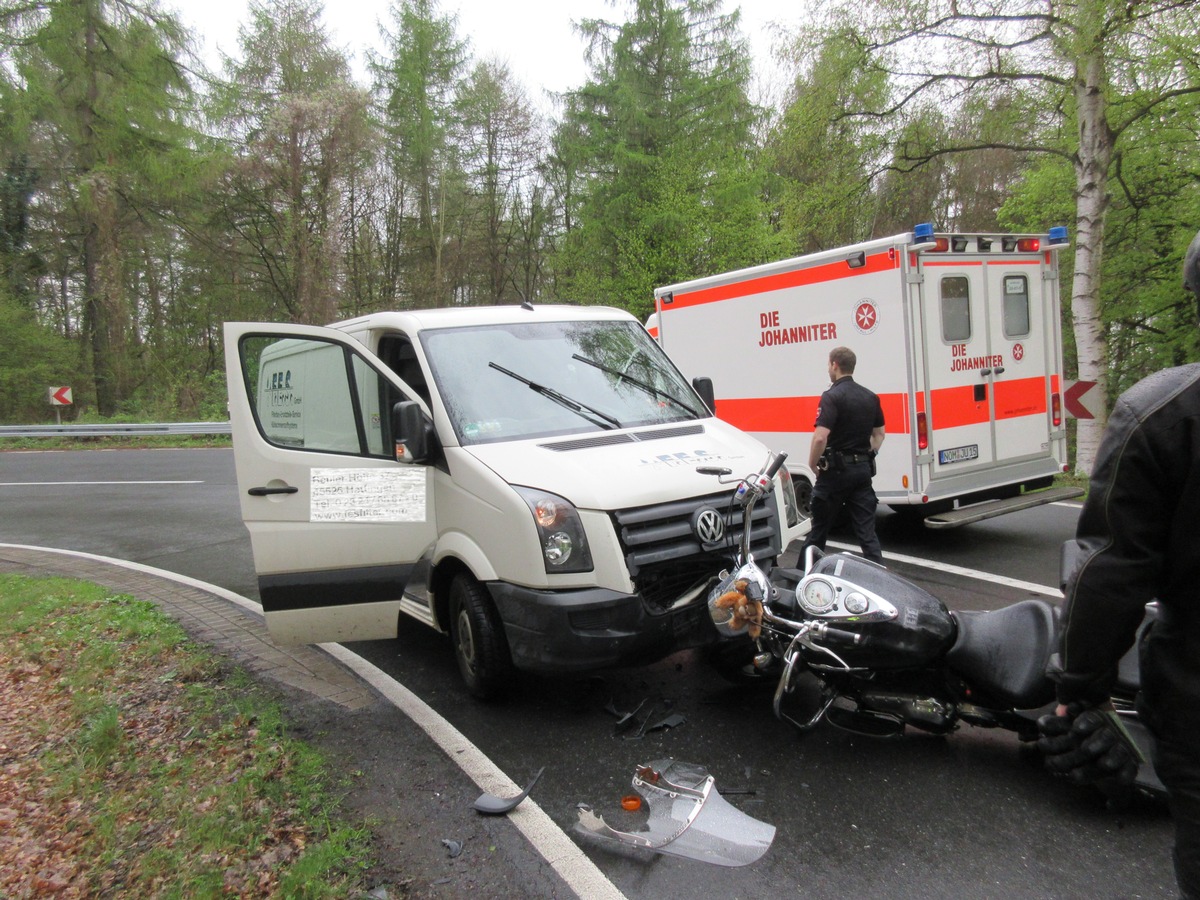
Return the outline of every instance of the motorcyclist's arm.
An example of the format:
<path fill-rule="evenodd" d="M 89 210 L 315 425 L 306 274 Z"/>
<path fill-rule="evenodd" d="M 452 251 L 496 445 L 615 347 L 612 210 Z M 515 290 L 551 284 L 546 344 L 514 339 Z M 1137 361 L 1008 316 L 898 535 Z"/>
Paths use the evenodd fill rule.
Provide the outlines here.
<path fill-rule="evenodd" d="M 1079 701 L 1097 705 L 1107 701 L 1116 677 L 1118 662 L 1134 641 L 1147 602 L 1155 598 L 1160 586 L 1171 511 L 1171 485 L 1157 464 L 1152 440 L 1127 404 L 1121 401 L 1114 410 L 1098 453 L 1088 498 L 1080 517 L 1076 538 L 1083 553 L 1066 584 L 1064 621 L 1056 677 L 1059 703 Z"/>

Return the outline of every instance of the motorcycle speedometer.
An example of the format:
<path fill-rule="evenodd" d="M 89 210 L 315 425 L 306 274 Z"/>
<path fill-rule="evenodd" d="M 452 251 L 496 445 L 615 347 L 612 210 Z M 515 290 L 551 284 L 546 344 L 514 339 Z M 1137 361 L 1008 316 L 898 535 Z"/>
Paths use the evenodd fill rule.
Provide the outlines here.
<path fill-rule="evenodd" d="M 833 608 L 836 600 L 836 591 L 833 585 L 824 579 L 808 577 L 796 589 L 797 599 L 803 609 L 807 612 L 814 615 L 821 615 Z"/>

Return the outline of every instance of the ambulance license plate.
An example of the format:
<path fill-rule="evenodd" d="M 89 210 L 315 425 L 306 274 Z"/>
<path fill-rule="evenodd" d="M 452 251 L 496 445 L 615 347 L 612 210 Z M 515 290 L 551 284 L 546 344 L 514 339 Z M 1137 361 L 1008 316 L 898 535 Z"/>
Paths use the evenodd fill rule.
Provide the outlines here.
<path fill-rule="evenodd" d="M 946 464 L 978 459 L 979 455 L 979 449 L 978 444 L 942 450 L 939 451 L 939 464 Z"/>

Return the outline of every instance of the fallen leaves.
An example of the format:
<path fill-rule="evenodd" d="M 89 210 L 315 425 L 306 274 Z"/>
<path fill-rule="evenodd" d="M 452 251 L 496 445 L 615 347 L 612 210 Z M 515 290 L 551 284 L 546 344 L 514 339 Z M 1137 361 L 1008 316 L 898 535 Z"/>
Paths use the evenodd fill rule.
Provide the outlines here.
<path fill-rule="evenodd" d="M 79 898 L 99 895 L 220 894 L 249 898 L 276 896 L 282 872 L 304 852 L 313 836 L 296 804 L 276 785 L 291 767 L 290 756 L 275 734 L 252 715 L 239 714 L 211 698 L 222 690 L 217 666 L 197 663 L 193 647 L 164 648 L 161 639 L 148 654 L 135 638 L 99 629 L 84 642 L 78 633 L 51 620 L 47 628 L 0 639 L 0 898 Z M 197 701 L 198 690 L 211 689 L 207 700 Z M 105 640 L 117 644 L 117 652 L 98 645 Z M 103 738 L 103 753 L 94 745 Z"/>

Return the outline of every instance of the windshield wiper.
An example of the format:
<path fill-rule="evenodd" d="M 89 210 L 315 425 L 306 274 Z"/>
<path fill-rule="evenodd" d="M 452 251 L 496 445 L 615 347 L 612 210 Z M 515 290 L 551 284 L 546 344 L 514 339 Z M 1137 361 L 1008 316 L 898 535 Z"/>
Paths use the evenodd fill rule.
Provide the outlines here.
<path fill-rule="evenodd" d="M 577 354 L 573 354 L 572 358 L 594 367 L 606 373 L 628 382 L 650 394 L 657 399 L 664 400 L 690 413 L 697 418 L 704 418 L 701 414 L 689 405 L 669 394 L 649 384 L 620 371 Z"/>
<path fill-rule="evenodd" d="M 568 397 L 554 389 L 535 382 L 501 366 L 492 360 L 489 366 L 525 384 L 532 390 L 589 420 L 609 430 L 621 427 L 620 421 L 609 414 L 581 402 Z M 597 418 L 602 421 L 595 422 Z"/>

